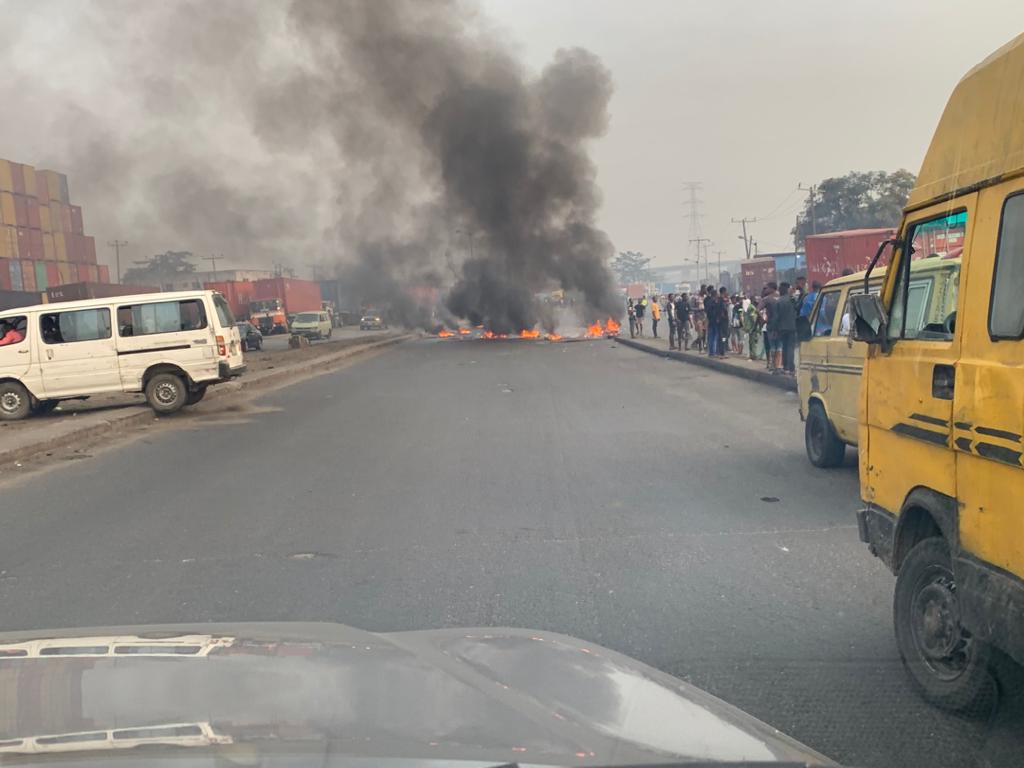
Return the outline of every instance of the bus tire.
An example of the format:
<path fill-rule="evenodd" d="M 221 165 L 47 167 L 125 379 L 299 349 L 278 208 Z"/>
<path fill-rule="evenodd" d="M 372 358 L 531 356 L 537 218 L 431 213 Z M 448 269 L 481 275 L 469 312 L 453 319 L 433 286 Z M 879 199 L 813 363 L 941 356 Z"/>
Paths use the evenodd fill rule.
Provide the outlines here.
<path fill-rule="evenodd" d="M 149 380 L 145 389 L 145 394 L 148 404 L 156 413 L 165 415 L 173 413 L 181 409 L 187 402 L 189 396 L 188 389 L 183 379 L 174 373 L 162 372 L 154 375 Z"/>
<path fill-rule="evenodd" d="M 914 685 L 925 700 L 940 708 L 951 711 L 973 710 L 986 702 L 995 702 L 996 684 L 989 667 L 990 650 L 987 644 L 972 637 L 960 624 L 959 603 L 948 544 L 942 537 L 929 537 L 916 544 L 905 557 L 898 573 L 894 595 L 894 625 L 897 644 L 902 661 Z"/>
<path fill-rule="evenodd" d="M 205 396 L 207 389 L 207 385 L 199 385 L 189 391 L 186 402 L 186 405 L 194 405 L 200 402 Z"/>
<path fill-rule="evenodd" d="M 840 440 L 820 403 L 811 402 L 805 424 L 805 447 L 808 458 L 813 465 L 820 468 L 830 468 L 838 466 L 842 463 L 845 456 L 845 444 Z"/>
<path fill-rule="evenodd" d="M 18 420 L 26 418 L 31 412 L 31 397 L 23 385 L 15 381 L 0 382 L 0 420 Z"/>

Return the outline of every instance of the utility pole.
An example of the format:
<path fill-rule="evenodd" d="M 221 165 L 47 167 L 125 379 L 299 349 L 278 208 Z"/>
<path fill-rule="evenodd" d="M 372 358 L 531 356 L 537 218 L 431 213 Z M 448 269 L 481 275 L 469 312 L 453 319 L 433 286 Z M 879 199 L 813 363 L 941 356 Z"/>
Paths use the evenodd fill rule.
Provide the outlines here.
<path fill-rule="evenodd" d="M 223 254 L 211 254 L 210 256 L 204 257 L 200 257 L 201 259 L 212 262 L 212 268 L 213 282 L 218 282 L 217 267 L 217 259 L 223 259 Z"/>
<path fill-rule="evenodd" d="M 702 200 L 699 199 L 698 194 L 702 187 L 702 182 L 696 181 L 684 182 L 684 188 L 688 193 L 688 198 L 684 203 L 689 209 L 689 243 L 697 243 L 696 249 L 696 253 L 698 265 L 698 275 L 699 277 L 700 241 L 702 236 L 701 215 L 700 211 L 703 204 Z"/>
<path fill-rule="evenodd" d="M 812 234 L 817 234 L 816 225 L 815 196 L 817 191 L 817 186 L 813 185 L 806 187 L 801 184 L 798 184 L 798 190 L 808 192 L 808 200 L 812 229 Z"/>
<path fill-rule="evenodd" d="M 707 251 L 707 246 L 712 242 L 709 238 L 697 237 L 688 241 L 691 243 L 696 243 L 698 274 L 699 276 L 699 264 L 702 246 L 704 249 L 705 271 L 705 278 L 706 282 L 710 280 L 709 273 L 709 269 Z"/>
<path fill-rule="evenodd" d="M 726 252 L 719 250 L 716 253 L 718 260 L 718 277 L 719 283 L 721 280 L 722 269 L 721 256 Z"/>
<path fill-rule="evenodd" d="M 756 217 L 752 218 L 731 219 L 732 223 L 741 223 L 743 233 L 742 238 L 745 244 L 745 251 L 747 259 L 751 258 L 751 249 L 750 242 L 752 238 L 747 233 L 747 224 L 756 222 L 759 220 Z"/>
<path fill-rule="evenodd" d="M 117 239 L 108 242 L 108 246 L 115 249 L 117 284 L 121 283 L 120 252 L 120 248 L 128 245 L 128 241 L 121 241 Z"/>

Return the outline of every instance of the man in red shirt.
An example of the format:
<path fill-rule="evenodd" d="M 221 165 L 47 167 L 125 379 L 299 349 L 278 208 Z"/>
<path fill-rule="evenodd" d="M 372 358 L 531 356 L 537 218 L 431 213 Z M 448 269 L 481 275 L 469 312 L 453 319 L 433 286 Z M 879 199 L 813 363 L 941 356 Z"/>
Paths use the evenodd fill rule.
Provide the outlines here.
<path fill-rule="evenodd" d="M 12 324 L 6 321 L 0 321 L 0 347 L 20 343 L 24 338 L 24 333 L 20 331 Z"/>

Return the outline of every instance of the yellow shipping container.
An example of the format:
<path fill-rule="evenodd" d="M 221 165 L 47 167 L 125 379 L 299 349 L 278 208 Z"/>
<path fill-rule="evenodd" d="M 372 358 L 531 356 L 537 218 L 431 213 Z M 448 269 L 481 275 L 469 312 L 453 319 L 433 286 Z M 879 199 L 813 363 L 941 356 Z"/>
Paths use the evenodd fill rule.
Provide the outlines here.
<path fill-rule="evenodd" d="M 18 236 L 16 228 L 12 226 L 0 226 L 0 258 L 13 259 L 20 259 L 20 253 Z"/>
<path fill-rule="evenodd" d="M 44 259 L 47 261 L 56 261 L 57 259 L 56 249 L 54 237 L 51 233 L 44 232 L 43 237 Z"/>
<path fill-rule="evenodd" d="M 33 166 L 26 165 L 22 165 L 22 170 L 24 178 L 25 194 L 30 197 L 36 197 L 37 193 L 36 172 Z"/>
<path fill-rule="evenodd" d="M 12 192 L 14 191 L 11 165 L 9 161 L 0 159 L 0 191 Z"/>
<path fill-rule="evenodd" d="M 55 247 L 56 260 L 60 262 L 68 262 L 68 254 L 65 234 L 62 232 L 54 232 L 53 236 Z"/>
<path fill-rule="evenodd" d="M 11 226 L 17 225 L 15 207 L 13 194 L 8 191 L 0 191 L 0 224 Z"/>
<path fill-rule="evenodd" d="M 71 265 L 63 262 L 58 265 L 61 284 L 68 284 L 72 282 L 70 269 Z"/>
<path fill-rule="evenodd" d="M 40 227 L 43 232 L 46 233 L 52 232 L 51 219 L 51 211 L 48 205 L 40 202 L 39 208 L 40 222 Z"/>

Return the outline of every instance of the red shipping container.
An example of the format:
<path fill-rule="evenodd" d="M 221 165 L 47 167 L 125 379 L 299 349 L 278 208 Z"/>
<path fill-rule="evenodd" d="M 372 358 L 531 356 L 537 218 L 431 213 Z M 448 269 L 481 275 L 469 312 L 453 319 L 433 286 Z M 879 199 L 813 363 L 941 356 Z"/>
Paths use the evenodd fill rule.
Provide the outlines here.
<path fill-rule="evenodd" d="M 21 260 L 22 287 L 23 291 L 36 291 L 36 283 L 34 262 L 25 260 Z"/>
<path fill-rule="evenodd" d="M 43 241 L 43 233 L 39 230 L 33 230 L 28 230 L 29 248 L 29 258 L 33 260 L 39 260 L 41 261 L 45 259 L 45 251 Z"/>
<path fill-rule="evenodd" d="M 82 211 L 81 206 L 69 205 L 71 224 L 71 232 L 80 235 L 84 234 Z"/>
<path fill-rule="evenodd" d="M 220 281 L 204 283 L 204 289 L 217 291 L 223 295 L 231 308 L 233 313 L 237 319 L 249 318 L 249 303 L 254 298 L 255 284 L 249 281 Z"/>
<path fill-rule="evenodd" d="M 807 262 L 807 276 L 809 284 L 817 281 L 824 284 L 848 271 L 854 273 L 866 269 L 871 260 L 876 254 L 879 244 L 895 234 L 895 230 L 891 228 L 878 228 L 842 231 L 808 236 L 805 243 Z M 888 262 L 888 255 L 884 253 L 877 266 L 886 266 Z"/>
<path fill-rule="evenodd" d="M 68 265 L 69 278 L 69 282 L 79 282 L 80 278 L 78 269 L 79 269 L 78 265 L 73 263 Z"/>
<path fill-rule="evenodd" d="M 66 234 L 66 245 L 69 262 L 77 264 L 82 262 L 83 251 L 82 236 L 70 233 Z"/>
<path fill-rule="evenodd" d="M 749 297 L 760 297 L 762 288 L 768 283 L 776 280 L 776 272 L 775 261 L 773 257 L 768 256 L 745 260 L 740 263 L 741 277 L 741 288 L 744 294 Z"/>
<path fill-rule="evenodd" d="M 94 237 L 90 236 L 83 236 L 83 263 L 94 265 L 97 263 L 97 258 L 96 254 L 95 241 Z"/>
<path fill-rule="evenodd" d="M 14 190 L 15 194 L 26 195 L 26 188 L 24 178 L 24 167 L 22 164 L 11 162 L 10 165 Z"/>
<path fill-rule="evenodd" d="M 47 283 L 48 287 L 59 285 L 61 281 L 58 264 L 55 262 L 47 262 L 46 265 Z"/>
<path fill-rule="evenodd" d="M 105 284 L 110 283 L 110 278 L 109 267 L 106 265 L 98 265 L 98 273 L 99 282 Z"/>
<path fill-rule="evenodd" d="M 26 200 L 28 228 L 37 229 L 37 230 L 41 229 L 41 221 L 39 209 L 39 203 L 37 199 L 32 197 L 27 197 Z"/>
<path fill-rule="evenodd" d="M 15 210 L 16 226 L 26 228 L 29 226 L 29 222 L 27 198 L 22 195 L 15 194 L 13 197 Z"/>
<path fill-rule="evenodd" d="M 10 290 L 12 289 L 10 277 L 10 268 L 8 259 L 0 259 L 0 290 Z"/>
<path fill-rule="evenodd" d="M 83 264 L 79 266 L 79 278 L 84 281 L 93 283 L 98 282 L 98 270 L 96 266 L 92 264 Z"/>

